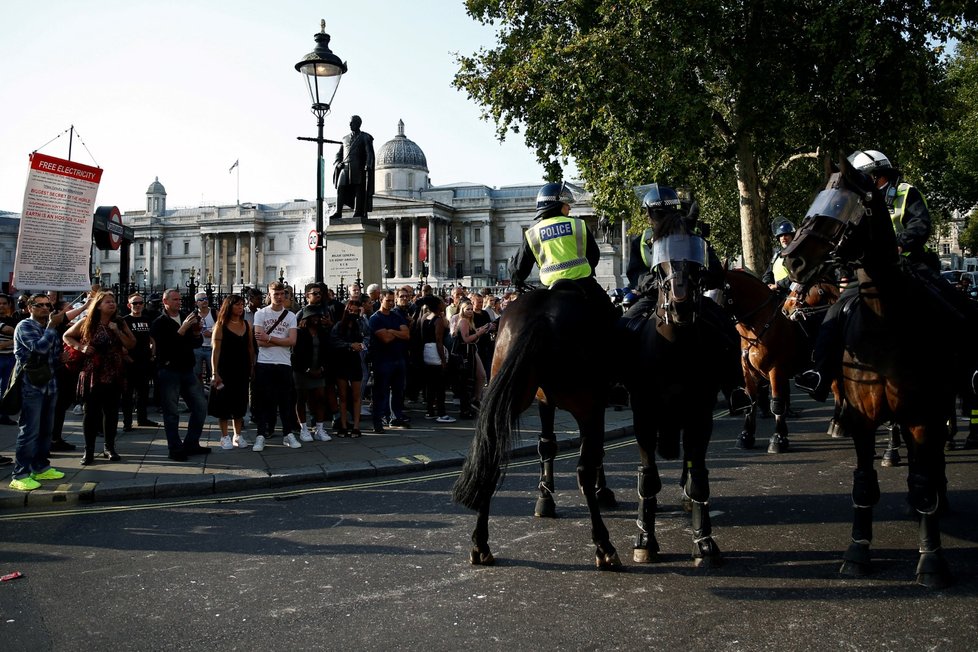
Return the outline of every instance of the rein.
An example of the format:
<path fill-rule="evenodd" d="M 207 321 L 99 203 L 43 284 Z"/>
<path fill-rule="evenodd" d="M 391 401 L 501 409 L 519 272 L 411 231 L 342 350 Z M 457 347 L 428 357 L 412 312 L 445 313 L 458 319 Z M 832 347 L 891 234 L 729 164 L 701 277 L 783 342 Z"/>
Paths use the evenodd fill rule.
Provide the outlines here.
<path fill-rule="evenodd" d="M 741 315 L 735 314 L 737 321 L 746 326 L 755 333 L 754 338 L 743 338 L 752 346 L 757 346 L 761 344 L 764 337 L 773 324 L 773 322 L 781 307 L 777 301 L 778 295 L 774 293 L 770 293 L 767 299 L 756 307 Z M 762 327 L 758 329 L 753 322 L 749 322 L 748 320 L 758 314 L 763 309 L 770 304 L 774 304 L 773 309 L 766 319 Z"/>

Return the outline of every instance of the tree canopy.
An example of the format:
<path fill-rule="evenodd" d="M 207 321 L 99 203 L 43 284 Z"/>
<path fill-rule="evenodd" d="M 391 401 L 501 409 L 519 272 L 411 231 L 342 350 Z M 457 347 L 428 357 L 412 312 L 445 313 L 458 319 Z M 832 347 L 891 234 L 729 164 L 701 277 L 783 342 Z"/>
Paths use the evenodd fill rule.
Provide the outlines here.
<path fill-rule="evenodd" d="M 692 189 L 725 254 L 743 251 L 748 268 L 763 270 L 771 253 L 771 219 L 777 214 L 799 221 L 822 172 L 816 153 L 847 153 L 859 147 L 899 152 L 918 150 L 917 130 L 938 120 L 945 92 L 941 45 L 973 21 L 974 3 L 846 0 L 667 1 L 663 0 L 466 0 L 471 17 L 497 26 L 497 44 L 460 58 L 455 84 L 483 107 L 484 115 L 495 122 L 500 137 L 520 131 L 553 180 L 573 158 L 599 212 L 614 220 L 638 218 L 638 206 L 631 187 L 653 181 Z"/>

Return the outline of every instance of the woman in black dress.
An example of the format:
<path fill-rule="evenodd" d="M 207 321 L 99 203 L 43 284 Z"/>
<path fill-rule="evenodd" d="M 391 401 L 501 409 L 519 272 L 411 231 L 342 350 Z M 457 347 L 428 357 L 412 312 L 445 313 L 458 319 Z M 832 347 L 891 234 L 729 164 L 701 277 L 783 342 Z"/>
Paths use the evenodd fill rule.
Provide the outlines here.
<path fill-rule="evenodd" d="M 218 418 L 222 434 L 221 448 L 226 450 L 250 447 L 251 443 L 243 436 L 243 418 L 247 410 L 249 385 L 255 360 L 254 337 L 250 326 L 244 318 L 245 300 L 241 295 L 230 295 L 224 301 L 213 330 L 211 366 L 214 371 L 211 387 L 208 409 L 210 415 Z M 233 421 L 233 440 L 228 431 L 228 421 Z"/>

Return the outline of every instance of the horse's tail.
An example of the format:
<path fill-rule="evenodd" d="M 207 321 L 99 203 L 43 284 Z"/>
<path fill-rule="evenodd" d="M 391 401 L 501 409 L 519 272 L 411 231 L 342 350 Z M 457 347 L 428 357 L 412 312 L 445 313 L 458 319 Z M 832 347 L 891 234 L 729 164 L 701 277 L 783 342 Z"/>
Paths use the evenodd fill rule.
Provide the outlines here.
<path fill-rule="evenodd" d="M 503 468 L 512 446 L 513 434 L 519 415 L 524 408 L 521 404 L 529 391 L 531 397 L 537 386 L 529 387 L 531 376 L 538 362 L 535 352 L 541 351 L 549 328 L 546 317 L 538 316 L 512 342 L 498 371 L 489 384 L 478 414 L 475 433 L 460 475 L 453 488 L 453 500 L 476 511 L 484 499 L 492 495 L 503 477 Z"/>

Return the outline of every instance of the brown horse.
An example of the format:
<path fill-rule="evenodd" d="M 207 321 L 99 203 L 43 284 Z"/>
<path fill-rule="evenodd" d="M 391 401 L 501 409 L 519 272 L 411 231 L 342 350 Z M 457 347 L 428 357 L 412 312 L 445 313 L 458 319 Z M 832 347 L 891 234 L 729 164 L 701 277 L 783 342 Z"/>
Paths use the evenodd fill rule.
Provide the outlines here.
<path fill-rule="evenodd" d="M 495 561 L 488 544 L 488 521 L 491 499 L 501 480 L 519 415 L 529 407 L 537 395 L 545 404 L 552 424 L 552 409 L 560 408 L 570 412 L 578 423 L 581 441 L 577 477 L 591 517 L 591 536 L 595 546 L 595 564 L 600 569 L 620 568 L 621 563 L 600 514 L 597 485 L 602 472 L 604 421 L 612 358 L 606 346 L 596 346 L 596 342 L 610 342 L 611 327 L 573 282 L 557 282 L 551 289 L 540 289 L 524 294 L 508 306 L 500 322 L 493 362 L 492 377 L 481 406 L 471 447 L 453 491 L 453 500 L 479 512 L 472 536 L 471 564 L 490 565 Z M 542 409 L 541 415 L 546 424 L 547 414 Z M 552 466 L 549 479 L 552 492 Z"/>
<path fill-rule="evenodd" d="M 933 589 L 948 586 L 952 579 L 941 549 L 939 518 L 943 489 L 947 481 L 944 474 L 947 406 L 955 394 L 954 379 L 946 366 L 961 357 L 952 338 L 922 335 L 920 328 L 925 318 L 936 324 L 953 318 L 921 281 L 907 272 L 901 261 L 887 206 L 873 179 L 843 162 L 814 201 L 794 240 L 782 253 L 793 282 L 806 283 L 819 276 L 833 260 L 854 268 L 859 285 L 857 298 L 844 322 L 843 391 L 847 404 L 843 414 L 844 426 L 853 439 L 857 458 L 852 490 L 854 509 L 852 541 L 845 554 L 841 573 L 859 576 L 869 572 L 873 506 L 880 500 L 880 489 L 874 464 L 876 427 L 890 418 L 905 428 L 908 451 L 908 502 L 919 514 L 919 560 L 916 581 Z"/>
<path fill-rule="evenodd" d="M 798 322 L 812 340 L 828 309 L 838 301 L 840 294 L 840 285 L 834 282 L 820 281 L 807 285 L 793 284 L 790 292 L 784 303 L 783 312 L 790 320 Z M 846 436 L 841 423 L 841 414 L 844 404 L 837 381 L 833 381 L 832 390 L 834 397 L 834 410 L 826 433 L 833 438 L 842 438 Z"/>
<path fill-rule="evenodd" d="M 771 410 L 775 417 L 775 432 L 770 436 L 768 453 L 785 453 L 789 446 L 787 416 L 790 405 L 790 380 L 795 373 L 803 368 L 811 360 L 809 340 L 799 323 L 787 317 L 782 307 L 782 295 L 772 290 L 762 281 L 745 270 L 727 270 L 721 301 L 737 320 L 737 329 L 741 337 L 742 354 L 741 359 L 745 381 L 745 389 L 754 405 L 746 411 L 743 430 L 737 441 L 738 448 L 751 449 L 755 444 L 756 418 L 761 388 L 769 385 Z"/>

